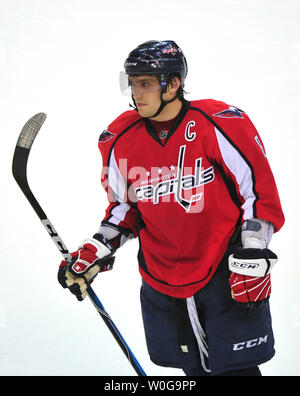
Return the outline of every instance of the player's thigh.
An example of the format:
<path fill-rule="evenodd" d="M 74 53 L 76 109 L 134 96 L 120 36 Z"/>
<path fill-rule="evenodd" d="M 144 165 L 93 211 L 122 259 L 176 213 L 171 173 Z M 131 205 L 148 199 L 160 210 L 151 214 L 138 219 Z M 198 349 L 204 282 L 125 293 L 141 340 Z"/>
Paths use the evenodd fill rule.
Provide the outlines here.
<path fill-rule="evenodd" d="M 199 353 L 189 318 L 185 299 L 177 299 L 163 294 L 157 291 L 144 282 L 141 289 L 141 303 L 143 320 L 147 346 L 150 357 L 153 362 L 159 365 L 168 367 L 195 367 L 199 365 Z M 180 347 L 183 342 L 185 346 L 184 350 Z M 184 341 L 180 341 L 183 336 Z"/>

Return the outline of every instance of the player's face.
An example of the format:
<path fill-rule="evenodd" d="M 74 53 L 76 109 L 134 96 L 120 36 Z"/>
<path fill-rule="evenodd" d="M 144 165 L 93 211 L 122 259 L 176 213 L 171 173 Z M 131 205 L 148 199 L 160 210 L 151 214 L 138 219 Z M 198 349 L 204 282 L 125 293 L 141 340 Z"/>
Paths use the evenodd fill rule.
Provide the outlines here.
<path fill-rule="evenodd" d="M 148 76 L 130 76 L 129 79 L 133 97 L 135 101 L 139 114 L 143 117 L 151 117 L 151 115 L 155 114 L 159 108 L 161 103 L 161 87 L 158 80 L 157 76 Z"/>

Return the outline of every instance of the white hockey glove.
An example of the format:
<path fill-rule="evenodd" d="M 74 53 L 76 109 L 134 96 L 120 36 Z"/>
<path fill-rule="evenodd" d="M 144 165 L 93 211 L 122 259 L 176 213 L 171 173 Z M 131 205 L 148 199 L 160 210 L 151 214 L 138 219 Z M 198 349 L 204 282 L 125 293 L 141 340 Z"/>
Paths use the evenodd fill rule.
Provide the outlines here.
<path fill-rule="evenodd" d="M 237 248 L 236 253 L 229 255 L 229 268 L 232 273 L 230 277 L 230 283 L 233 298 L 240 302 L 249 302 L 262 300 L 268 298 L 271 292 L 271 284 L 270 273 L 277 261 L 277 255 L 267 248 L 273 233 L 274 228 L 272 224 L 266 221 L 258 219 L 254 219 L 243 222 L 241 234 L 243 248 Z"/>

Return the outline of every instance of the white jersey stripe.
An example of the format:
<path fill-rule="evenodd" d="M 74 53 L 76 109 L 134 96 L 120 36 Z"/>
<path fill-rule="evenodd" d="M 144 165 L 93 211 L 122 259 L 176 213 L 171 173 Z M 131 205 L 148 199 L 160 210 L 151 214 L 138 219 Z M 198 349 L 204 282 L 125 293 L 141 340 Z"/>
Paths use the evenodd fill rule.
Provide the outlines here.
<path fill-rule="evenodd" d="M 130 210 L 130 205 L 125 202 L 127 193 L 126 188 L 126 184 L 119 170 L 115 157 L 114 152 L 114 148 L 111 153 L 108 170 L 108 181 L 109 185 L 113 191 L 115 196 L 116 201 L 120 203 L 110 211 L 112 216 L 109 220 L 110 223 L 117 225 L 125 219 L 126 213 Z"/>
<path fill-rule="evenodd" d="M 114 152 L 114 148 L 111 153 L 110 160 L 108 166 L 108 179 L 109 185 L 112 189 L 118 202 L 125 202 L 126 192 L 126 185 L 124 180 L 119 170 L 115 157 Z"/>
<path fill-rule="evenodd" d="M 254 204 L 256 197 L 254 192 L 254 188 L 252 174 L 252 170 L 244 159 L 238 151 L 224 136 L 215 126 L 215 131 L 219 147 L 224 161 L 226 165 L 231 172 L 235 177 L 237 183 L 239 187 L 240 194 L 241 194 L 245 201 L 241 208 L 244 210 L 244 220 L 251 219 L 254 217 Z"/>
<path fill-rule="evenodd" d="M 118 225 L 123 221 L 124 221 L 126 214 L 129 210 L 130 209 L 130 205 L 126 203 L 120 203 L 120 204 L 112 209 L 111 212 L 112 217 L 110 218 L 109 219 L 109 223 L 116 224 L 114 225 Z"/>

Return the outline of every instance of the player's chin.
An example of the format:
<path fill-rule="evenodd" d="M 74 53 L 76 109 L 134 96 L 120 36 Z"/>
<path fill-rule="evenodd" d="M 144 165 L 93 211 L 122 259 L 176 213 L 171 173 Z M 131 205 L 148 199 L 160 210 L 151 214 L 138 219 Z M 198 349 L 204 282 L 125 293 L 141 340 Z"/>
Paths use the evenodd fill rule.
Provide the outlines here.
<path fill-rule="evenodd" d="M 152 116 L 155 115 L 158 109 L 148 108 L 150 107 L 145 105 L 141 107 L 138 107 L 138 111 L 141 117 L 148 118 L 154 117 Z"/>
<path fill-rule="evenodd" d="M 148 108 L 148 112 L 146 108 L 145 107 L 147 106 L 142 106 L 144 107 L 138 107 L 138 111 L 141 117 L 148 117 L 149 110 Z"/>

